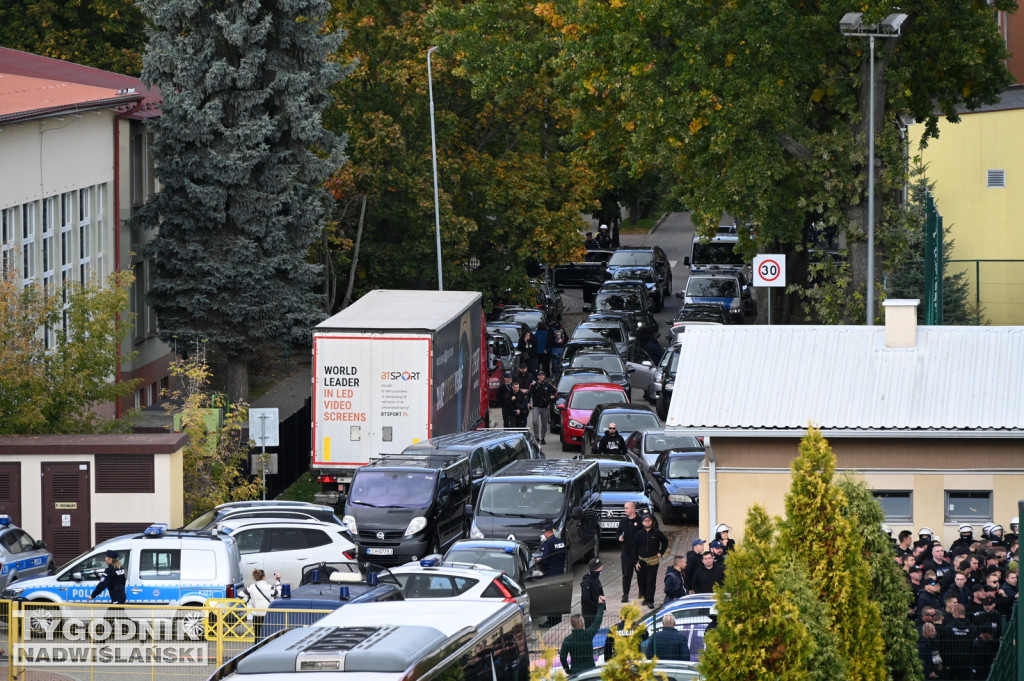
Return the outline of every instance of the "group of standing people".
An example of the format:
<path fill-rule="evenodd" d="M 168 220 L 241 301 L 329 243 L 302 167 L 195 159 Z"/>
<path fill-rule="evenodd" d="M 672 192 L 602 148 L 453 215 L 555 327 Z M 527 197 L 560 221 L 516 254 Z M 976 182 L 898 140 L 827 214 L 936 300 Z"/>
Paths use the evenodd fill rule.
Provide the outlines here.
<path fill-rule="evenodd" d="M 546 371 L 540 370 L 535 376 L 529 372 L 528 366 L 522 362 L 515 376 L 504 375 L 504 384 L 499 391 L 499 401 L 501 405 L 504 428 L 526 428 L 532 413 L 532 427 L 535 438 L 542 444 L 546 444 L 545 436 L 548 431 L 551 405 L 557 393 L 555 385 L 548 381 Z"/>
<path fill-rule="evenodd" d="M 613 247 L 614 242 L 607 224 L 601 224 L 598 231 L 597 235 L 589 231 L 585 233 L 584 247 L 588 250 L 607 250 Z"/>

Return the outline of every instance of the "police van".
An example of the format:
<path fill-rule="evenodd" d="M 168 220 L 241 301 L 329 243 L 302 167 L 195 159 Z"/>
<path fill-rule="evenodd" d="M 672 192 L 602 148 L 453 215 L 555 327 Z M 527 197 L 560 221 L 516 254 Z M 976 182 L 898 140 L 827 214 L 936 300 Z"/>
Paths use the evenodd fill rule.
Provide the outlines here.
<path fill-rule="evenodd" d="M 326 672 L 336 680 L 423 681 L 458 678 L 464 681 L 526 681 L 529 677 L 529 654 L 523 616 L 516 604 L 503 602 L 499 599 L 478 602 L 427 599 L 416 602 L 405 601 L 351 604 L 326 616 L 314 625 L 284 631 L 238 656 L 216 671 L 208 681 L 300 681 L 307 673 L 310 679 L 323 679 Z"/>
<path fill-rule="evenodd" d="M 126 535 L 105 541 L 70 562 L 50 575 L 20 580 L 2 591 L 2 599 L 15 599 L 34 604 L 86 603 L 103 576 L 106 551 L 118 552 L 126 577 L 126 603 L 130 605 L 201 606 L 210 598 L 234 598 L 243 586 L 239 553 L 235 540 L 226 534 L 167 531 L 167 524 L 154 524 L 140 534 Z M 105 591 L 93 602 L 110 603 L 109 593 Z M 71 616 L 70 608 L 60 616 Z"/>

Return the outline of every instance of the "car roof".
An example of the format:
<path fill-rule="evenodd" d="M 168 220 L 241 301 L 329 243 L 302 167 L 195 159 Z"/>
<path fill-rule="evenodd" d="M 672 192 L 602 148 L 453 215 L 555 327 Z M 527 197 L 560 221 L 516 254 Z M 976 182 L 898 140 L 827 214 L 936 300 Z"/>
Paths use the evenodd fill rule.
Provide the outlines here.
<path fill-rule="evenodd" d="M 620 412 L 622 413 L 629 412 L 656 413 L 654 407 L 648 404 L 640 403 L 605 403 L 596 406 L 595 410 L 600 410 L 603 412 Z"/>
<path fill-rule="evenodd" d="M 582 383 L 574 386 L 570 392 L 570 393 L 578 391 L 593 390 L 615 390 L 625 392 L 620 385 L 613 383 Z"/>
<path fill-rule="evenodd" d="M 498 539 L 459 539 L 448 549 L 450 551 L 456 548 L 463 548 L 470 549 L 474 548 L 487 549 L 503 549 L 506 547 L 515 547 L 528 548 L 526 544 L 520 540 Z"/>
<path fill-rule="evenodd" d="M 590 367 L 568 367 L 562 371 L 562 377 L 584 374 L 602 375 L 607 376 L 607 372 L 601 369 Z"/>
<path fill-rule="evenodd" d="M 227 502 L 216 506 L 214 510 L 250 509 L 264 509 L 271 510 L 279 508 L 284 509 L 292 509 L 296 508 L 309 509 L 329 510 L 333 512 L 333 508 L 325 505 L 302 501 L 280 500 L 249 500 L 247 501 L 241 501 Z"/>
<path fill-rule="evenodd" d="M 622 356 L 612 350 L 603 348 L 581 348 L 579 352 L 574 355 L 573 361 L 580 357 L 603 356 L 613 356 L 621 359 Z"/>
<path fill-rule="evenodd" d="M 265 518 L 226 518 L 217 522 L 215 525 L 233 531 L 242 527 L 263 526 L 272 527 L 293 526 L 313 528 L 320 528 L 346 531 L 345 526 L 313 519 Z"/>
<path fill-rule="evenodd" d="M 463 576 L 469 576 L 489 578 L 496 578 L 505 572 L 492 568 L 486 567 L 472 567 L 446 564 L 439 562 L 435 565 L 429 566 L 424 566 L 417 560 L 397 566 L 387 568 L 386 572 L 393 574 L 439 574 Z"/>
<path fill-rule="evenodd" d="M 550 479 L 565 480 L 575 478 L 590 467 L 593 462 L 574 459 L 520 459 L 510 463 L 485 481 L 485 487 L 489 482 L 501 479 Z"/>

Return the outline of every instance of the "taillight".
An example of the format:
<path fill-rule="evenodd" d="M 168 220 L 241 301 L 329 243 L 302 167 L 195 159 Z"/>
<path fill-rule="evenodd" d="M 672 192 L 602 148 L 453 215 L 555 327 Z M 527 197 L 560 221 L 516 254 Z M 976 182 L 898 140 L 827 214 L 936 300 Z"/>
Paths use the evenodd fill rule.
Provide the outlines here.
<path fill-rule="evenodd" d="M 235 584 L 230 584 L 226 586 L 225 597 L 228 598 L 236 598 L 235 588 Z"/>
<path fill-rule="evenodd" d="M 357 554 L 350 550 L 348 551 L 344 551 L 343 554 L 344 557 L 349 560 L 354 560 L 357 558 Z"/>
<path fill-rule="evenodd" d="M 517 602 L 508 589 L 499 581 L 496 579 L 494 583 L 502 593 L 504 597 L 502 602 L 513 603 Z"/>

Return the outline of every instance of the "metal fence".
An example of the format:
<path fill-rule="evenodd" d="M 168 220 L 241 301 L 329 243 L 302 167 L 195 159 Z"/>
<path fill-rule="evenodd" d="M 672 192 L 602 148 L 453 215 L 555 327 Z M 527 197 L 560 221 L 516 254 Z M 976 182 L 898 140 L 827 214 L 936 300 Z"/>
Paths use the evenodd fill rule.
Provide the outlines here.
<path fill-rule="evenodd" d="M 1015 604 L 1010 619 L 1004 625 L 1002 638 L 997 655 L 993 661 L 988 676 L 988 681 L 1018 681 L 1020 677 L 1018 671 L 1018 664 L 1020 653 L 1019 647 L 1020 643 L 1019 635 L 1018 612 L 1019 608 Z"/>
<path fill-rule="evenodd" d="M 996 325 L 1024 325 L 1024 297 L 1021 293 L 1024 282 L 1024 260 L 985 260 L 948 260 L 943 263 L 945 275 L 963 274 L 969 290 L 968 303 L 979 325 L 986 322 Z"/>
<path fill-rule="evenodd" d="M 203 606 L 187 607 L 66 603 L 50 605 L 14 601 L 0 602 L 8 613 L 5 649 L 8 681 L 31 681 L 67 678 L 112 681 L 143 679 L 170 681 L 185 679 L 203 681 L 225 662 L 248 649 L 266 632 L 272 619 L 274 630 L 307 626 L 332 611 L 272 609 L 266 618 L 258 611 L 250 611 L 239 599 L 211 599 Z"/>

